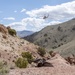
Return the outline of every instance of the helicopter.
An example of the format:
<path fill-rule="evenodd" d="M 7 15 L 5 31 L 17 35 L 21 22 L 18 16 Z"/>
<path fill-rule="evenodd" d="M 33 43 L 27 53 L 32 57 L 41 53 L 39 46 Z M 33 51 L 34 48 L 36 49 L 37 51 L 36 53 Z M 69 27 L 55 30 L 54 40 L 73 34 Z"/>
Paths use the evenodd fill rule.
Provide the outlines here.
<path fill-rule="evenodd" d="M 43 19 L 47 19 L 49 17 L 49 13 L 48 15 L 44 15 Z"/>

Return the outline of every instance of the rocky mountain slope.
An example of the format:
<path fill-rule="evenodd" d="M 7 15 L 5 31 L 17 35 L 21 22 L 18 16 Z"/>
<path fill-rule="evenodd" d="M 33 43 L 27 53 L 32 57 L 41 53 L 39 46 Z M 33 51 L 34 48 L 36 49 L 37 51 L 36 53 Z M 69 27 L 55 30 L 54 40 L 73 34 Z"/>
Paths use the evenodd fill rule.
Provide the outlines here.
<path fill-rule="evenodd" d="M 67 53 L 67 55 L 73 53 L 75 54 L 75 43 L 74 45 L 75 37 L 75 19 L 71 19 L 73 20 L 70 20 L 66 22 L 56 25 L 48 26 L 43 29 L 40 31 L 31 35 L 24 38 L 25 39 L 31 42 L 33 42 L 33 43 L 45 48 L 48 50 L 52 50 L 59 51 L 62 55 L 66 55 Z"/>
<path fill-rule="evenodd" d="M 32 44 L 34 43 L 29 43 L 29 42 L 23 39 L 21 39 L 15 35 L 12 34 L 15 32 L 14 29 L 12 33 L 12 29 L 9 28 L 11 27 L 7 27 L 7 28 L 4 26 L 0 24 L 0 75 L 75 75 L 75 65 L 74 67 L 75 61 L 72 61 L 71 61 L 73 65 L 74 66 L 70 65 L 70 63 L 63 58 L 57 53 L 56 52 L 51 55 L 50 55 L 46 52 L 45 56 L 39 56 L 41 55 L 37 52 L 39 47 L 39 46 Z M 20 60 L 18 61 L 19 65 L 22 64 L 20 65 L 24 64 L 23 65 L 21 68 L 17 67 L 17 65 L 15 65 L 15 63 L 16 59 L 20 57 L 21 59 L 22 57 L 21 53 L 23 52 L 30 52 L 34 58 L 36 60 L 34 61 L 30 64 L 28 64 L 27 68 L 22 68 L 24 65 L 25 67 L 25 61 L 23 63 L 23 60 L 20 62 Z M 9 31 L 10 29 L 11 34 L 10 36 Z M 4 62 L 2 66 L 1 62 Z M 37 62 L 38 60 L 38 63 L 35 63 L 35 61 Z M 7 70 L 5 69 L 10 68 Z M 4 68 L 1 67 L 4 66 Z M 74 59 L 75 60 L 75 56 Z M 25 60 L 25 58 L 24 59 Z"/>
<path fill-rule="evenodd" d="M 21 39 L 20 38 L 16 36 L 12 36 L 8 33 L 8 29 L 4 26 L 0 24 L 0 61 L 4 61 L 5 62 L 11 67 L 11 66 L 15 66 L 15 65 L 14 61 L 19 57 L 21 57 L 21 53 L 23 52 L 27 52 L 25 51 L 32 53 L 33 57 L 38 58 L 41 56 L 37 53 L 38 46 L 37 46 L 33 44 L 28 42 L 28 41 Z"/>

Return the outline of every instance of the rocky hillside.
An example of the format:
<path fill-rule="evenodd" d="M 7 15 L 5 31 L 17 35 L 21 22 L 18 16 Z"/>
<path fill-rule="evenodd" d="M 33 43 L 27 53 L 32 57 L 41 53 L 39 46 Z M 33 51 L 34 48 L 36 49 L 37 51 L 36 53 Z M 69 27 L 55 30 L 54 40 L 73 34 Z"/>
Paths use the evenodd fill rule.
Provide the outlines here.
<path fill-rule="evenodd" d="M 45 48 L 48 50 L 52 50 L 61 51 L 59 52 L 63 54 L 61 55 L 65 55 L 68 54 L 66 55 L 73 53 L 75 54 L 75 43 L 74 45 L 75 37 L 75 19 L 71 19 L 73 20 L 70 20 L 66 22 L 56 25 L 48 26 L 43 29 L 42 30 L 38 32 L 33 34 L 33 35 L 28 36 L 23 39 L 25 39 L 36 44 Z"/>
<path fill-rule="evenodd" d="M 75 75 L 75 66 L 72 66 L 65 61 L 58 53 L 57 55 L 49 60 L 48 61 L 49 63 L 53 65 L 54 66 L 46 67 L 41 67 L 37 68 L 37 67 L 22 69 L 15 69 L 10 71 L 9 75 L 16 75 L 14 74 L 19 75 Z"/>
<path fill-rule="evenodd" d="M 26 51 L 31 53 L 32 54 L 34 58 L 40 58 L 40 56 L 37 52 L 38 46 L 37 46 L 33 44 L 28 42 L 28 41 L 18 38 L 20 37 L 10 35 L 8 31 L 9 26 L 7 29 L 5 26 L 4 26 L 0 24 L 0 61 L 3 61 L 7 63 L 8 65 L 8 66 L 12 67 L 10 66 L 15 66 L 14 61 L 15 63 L 15 60 L 19 57 L 21 57 L 21 53 L 23 52 L 27 52 Z"/>
<path fill-rule="evenodd" d="M 29 41 L 23 40 L 25 39 L 20 39 L 20 38 L 16 36 L 16 33 L 14 29 L 12 29 L 9 27 L 6 28 L 6 27 L 0 24 L 0 75 L 75 75 L 75 66 L 71 66 L 74 65 L 75 65 L 75 56 L 73 56 L 72 60 L 70 57 L 68 62 L 68 59 L 65 60 L 65 59 L 61 57 L 58 53 L 54 52 L 51 52 L 50 54 L 44 51 L 44 49 L 38 46 L 28 42 Z M 30 63 L 29 64 L 28 59 L 29 57 L 30 59 L 32 54 L 33 59 L 31 60 L 34 60 Z M 26 53 L 23 52 L 30 52 L 25 54 Z M 44 56 L 41 54 L 45 54 Z M 28 58 L 26 58 L 27 55 Z M 18 59 L 19 57 L 19 61 Z"/>

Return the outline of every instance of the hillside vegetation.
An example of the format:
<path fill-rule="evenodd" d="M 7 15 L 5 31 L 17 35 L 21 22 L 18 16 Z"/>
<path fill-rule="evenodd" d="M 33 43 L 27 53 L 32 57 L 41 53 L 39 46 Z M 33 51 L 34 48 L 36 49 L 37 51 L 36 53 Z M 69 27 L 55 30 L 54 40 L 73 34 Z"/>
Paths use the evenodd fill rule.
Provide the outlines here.
<path fill-rule="evenodd" d="M 22 58 L 22 53 L 27 52 L 29 52 L 32 56 L 34 58 L 40 58 L 41 56 L 37 53 L 38 49 L 38 46 L 28 42 L 29 41 L 23 40 L 25 39 L 20 39 L 20 38 L 16 36 L 16 31 L 15 30 L 10 28 L 11 27 L 5 27 L 4 25 L 0 24 L 0 61 L 3 62 L 7 63 L 8 67 L 11 68 L 12 67 L 16 68 L 17 66 L 16 67 L 15 62 L 19 59 L 17 58 Z"/>

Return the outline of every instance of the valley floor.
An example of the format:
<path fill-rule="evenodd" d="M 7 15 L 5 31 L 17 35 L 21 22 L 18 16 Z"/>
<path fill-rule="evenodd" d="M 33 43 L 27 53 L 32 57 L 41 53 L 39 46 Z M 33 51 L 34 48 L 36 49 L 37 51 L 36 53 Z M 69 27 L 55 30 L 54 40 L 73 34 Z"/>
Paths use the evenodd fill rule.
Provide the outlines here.
<path fill-rule="evenodd" d="M 66 67 L 68 66 L 61 66 L 63 65 L 60 66 L 56 67 L 58 66 L 54 67 L 49 67 L 51 68 L 47 67 L 38 68 L 34 68 L 20 69 L 13 70 L 8 74 L 11 75 L 75 75 L 75 67 L 69 67 L 71 66 Z"/>
<path fill-rule="evenodd" d="M 32 68 L 20 69 L 15 69 L 10 71 L 9 75 L 75 75 L 75 66 L 72 66 L 65 61 L 61 56 L 58 55 L 56 56 L 50 60 L 47 60 L 54 66 L 52 67 L 44 67 L 34 68 L 36 67 Z"/>

